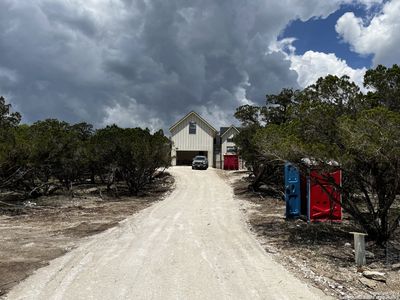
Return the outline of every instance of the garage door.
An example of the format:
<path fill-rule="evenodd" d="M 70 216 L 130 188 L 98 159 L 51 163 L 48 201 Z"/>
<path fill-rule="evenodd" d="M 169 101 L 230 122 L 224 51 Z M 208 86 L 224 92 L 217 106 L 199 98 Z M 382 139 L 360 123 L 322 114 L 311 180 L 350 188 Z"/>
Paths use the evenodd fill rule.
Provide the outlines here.
<path fill-rule="evenodd" d="M 203 155 L 207 157 L 207 151 L 177 151 L 177 165 L 191 165 L 193 158 L 198 155 Z"/>

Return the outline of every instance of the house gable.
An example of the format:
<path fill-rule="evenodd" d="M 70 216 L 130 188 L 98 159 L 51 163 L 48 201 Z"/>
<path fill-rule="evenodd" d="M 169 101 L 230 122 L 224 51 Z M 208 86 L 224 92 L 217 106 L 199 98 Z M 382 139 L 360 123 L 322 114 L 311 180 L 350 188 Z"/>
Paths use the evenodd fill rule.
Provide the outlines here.
<path fill-rule="evenodd" d="M 239 131 L 236 127 L 232 125 L 233 126 L 231 126 L 227 128 L 222 126 L 223 130 L 221 130 L 220 135 L 221 133 L 221 138 L 224 138 L 227 134 L 230 135 L 239 133 Z"/>
<path fill-rule="evenodd" d="M 216 137 L 217 132 L 211 125 L 197 114 L 198 113 L 191 112 L 171 127 L 171 137 L 173 144 L 177 151 L 208 151 L 212 152 L 213 148 L 214 140 L 215 135 Z M 195 133 L 191 133 L 190 124 L 194 124 L 195 129 Z"/>
<path fill-rule="evenodd" d="M 236 147 L 235 143 L 231 140 L 239 131 L 236 127 L 232 126 L 230 126 L 227 130 L 225 127 L 223 133 L 221 130 L 221 150 L 222 154 L 224 154 L 228 152 L 230 152 L 230 150 L 236 148 Z"/>
<path fill-rule="evenodd" d="M 170 132 L 173 134 L 176 128 L 183 122 L 188 119 L 192 117 L 197 117 L 203 123 L 216 133 L 218 131 L 204 119 L 198 114 L 196 112 L 192 111 L 185 116 L 169 128 Z"/>

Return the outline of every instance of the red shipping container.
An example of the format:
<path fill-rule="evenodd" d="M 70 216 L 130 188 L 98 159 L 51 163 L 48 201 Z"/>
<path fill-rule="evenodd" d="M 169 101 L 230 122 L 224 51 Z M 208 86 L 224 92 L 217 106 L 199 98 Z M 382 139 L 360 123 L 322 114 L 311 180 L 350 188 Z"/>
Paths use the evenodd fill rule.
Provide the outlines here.
<path fill-rule="evenodd" d="M 225 154 L 224 157 L 224 169 L 227 170 L 238 170 L 239 168 L 239 162 L 238 155 L 232 154 L 234 155 Z"/>
<path fill-rule="evenodd" d="M 334 186 L 324 178 L 328 178 L 322 174 L 317 170 L 311 170 L 309 179 L 308 190 L 308 205 L 309 213 L 308 211 L 309 220 L 314 221 L 326 221 L 330 220 L 338 222 L 342 221 L 341 195 Z M 328 175 L 333 178 L 336 185 L 341 186 L 342 174 L 341 170 L 337 170 Z"/>

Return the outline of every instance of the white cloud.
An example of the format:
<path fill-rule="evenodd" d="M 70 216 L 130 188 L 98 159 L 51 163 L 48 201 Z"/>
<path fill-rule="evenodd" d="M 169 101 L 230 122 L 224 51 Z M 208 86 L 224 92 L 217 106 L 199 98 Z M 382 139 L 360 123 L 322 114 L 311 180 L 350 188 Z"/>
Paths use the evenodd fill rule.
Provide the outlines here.
<path fill-rule="evenodd" d="M 236 120 L 231 116 L 228 115 L 223 111 L 216 105 L 211 106 L 211 108 L 208 104 L 208 106 L 204 106 L 198 107 L 196 111 L 210 123 L 215 129 L 219 130 L 220 127 L 223 127 L 233 125 L 238 125 Z"/>
<path fill-rule="evenodd" d="M 367 9 L 371 8 L 373 6 L 378 5 L 384 3 L 384 0 L 356 0 L 355 2 L 358 2 L 360 4 L 365 5 Z M 349 0 L 351 1 L 346 1 L 349 3 L 353 2 L 355 1 Z"/>
<path fill-rule="evenodd" d="M 372 18 L 369 23 L 365 24 L 367 22 L 361 18 L 357 17 L 351 12 L 344 14 L 337 22 L 335 27 L 337 32 L 344 41 L 350 44 L 352 50 L 363 55 L 374 55 L 373 61 L 374 65 L 381 64 L 390 65 L 399 62 L 400 52 L 399 48 L 400 40 L 400 0 L 393 0 L 383 4 L 381 11 Z"/>
<path fill-rule="evenodd" d="M 367 68 L 358 69 L 354 69 L 347 65 L 346 61 L 339 58 L 334 53 L 324 53 L 312 51 L 308 51 L 301 55 L 290 55 L 289 58 L 291 62 L 291 69 L 296 71 L 298 75 L 298 82 L 301 87 L 306 87 L 316 82 L 318 78 L 327 76 L 329 74 L 335 75 L 339 77 L 344 75 L 348 75 L 352 81 L 353 81 L 362 88 L 363 78 Z"/>
<path fill-rule="evenodd" d="M 297 41 L 296 40 L 296 38 L 289 37 L 291 38 L 285 38 L 280 40 L 274 41 L 274 42 L 270 44 L 268 53 L 278 52 L 282 52 L 287 54 L 290 55 L 294 55 L 296 49 L 293 45 L 293 42 Z"/>
<path fill-rule="evenodd" d="M 165 125 L 161 119 L 156 116 L 150 111 L 147 110 L 145 106 L 138 104 L 136 100 L 130 98 L 130 102 L 125 107 L 119 103 L 115 103 L 115 105 L 105 108 L 106 115 L 103 121 L 102 126 L 117 124 L 122 127 L 136 127 L 149 128 L 153 132 L 165 127 Z"/>
<path fill-rule="evenodd" d="M 374 6 L 382 4 L 386 0 L 324 0 L 306 0 L 308 1 L 300 0 L 282 0 L 280 1 L 272 0 L 279 4 L 297 12 L 297 17 L 303 21 L 306 21 L 311 18 L 315 17 L 320 18 L 324 18 L 328 17 L 331 13 L 335 12 L 340 6 L 344 4 L 353 5 L 361 5 L 368 9 L 372 8 Z"/>
<path fill-rule="evenodd" d="M 293 38 L 286 38 L 273 43 L 269 48 L 269 53 L 278 52 L 283 53 L 288 61 L 290 61 L 290 69 L 295 71 L 297 74 L 297 81 L 300 87 L 304 88 L 316 82 L 318 78 L 326 76 L 330 74 L 340 77 L 347 74 L 353 82 L 354 81 L 361 89 L 363 86 L 363 78 L 367 68 L 354 69 L 349 66 L 345 60 L 339 58 L 333 53 L 326 53 L 309 50 L 302 55 L 295 55 L 296 48 L 291 44 L 296 40 Z"/>

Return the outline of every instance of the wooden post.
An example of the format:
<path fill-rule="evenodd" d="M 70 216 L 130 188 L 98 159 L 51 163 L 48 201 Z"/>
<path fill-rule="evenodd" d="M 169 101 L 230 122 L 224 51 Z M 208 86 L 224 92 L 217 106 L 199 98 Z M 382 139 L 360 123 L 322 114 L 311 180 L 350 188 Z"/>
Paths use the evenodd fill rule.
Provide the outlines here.
<path fill-rule="evenodd" d="M 365 236 L 368 234 L 356 232 L 350 232 L 354 237 L 354 242 L 355 258 L 355 262 L 358 267 L 360 267 L 366 264 L 365 249 Z"/>

